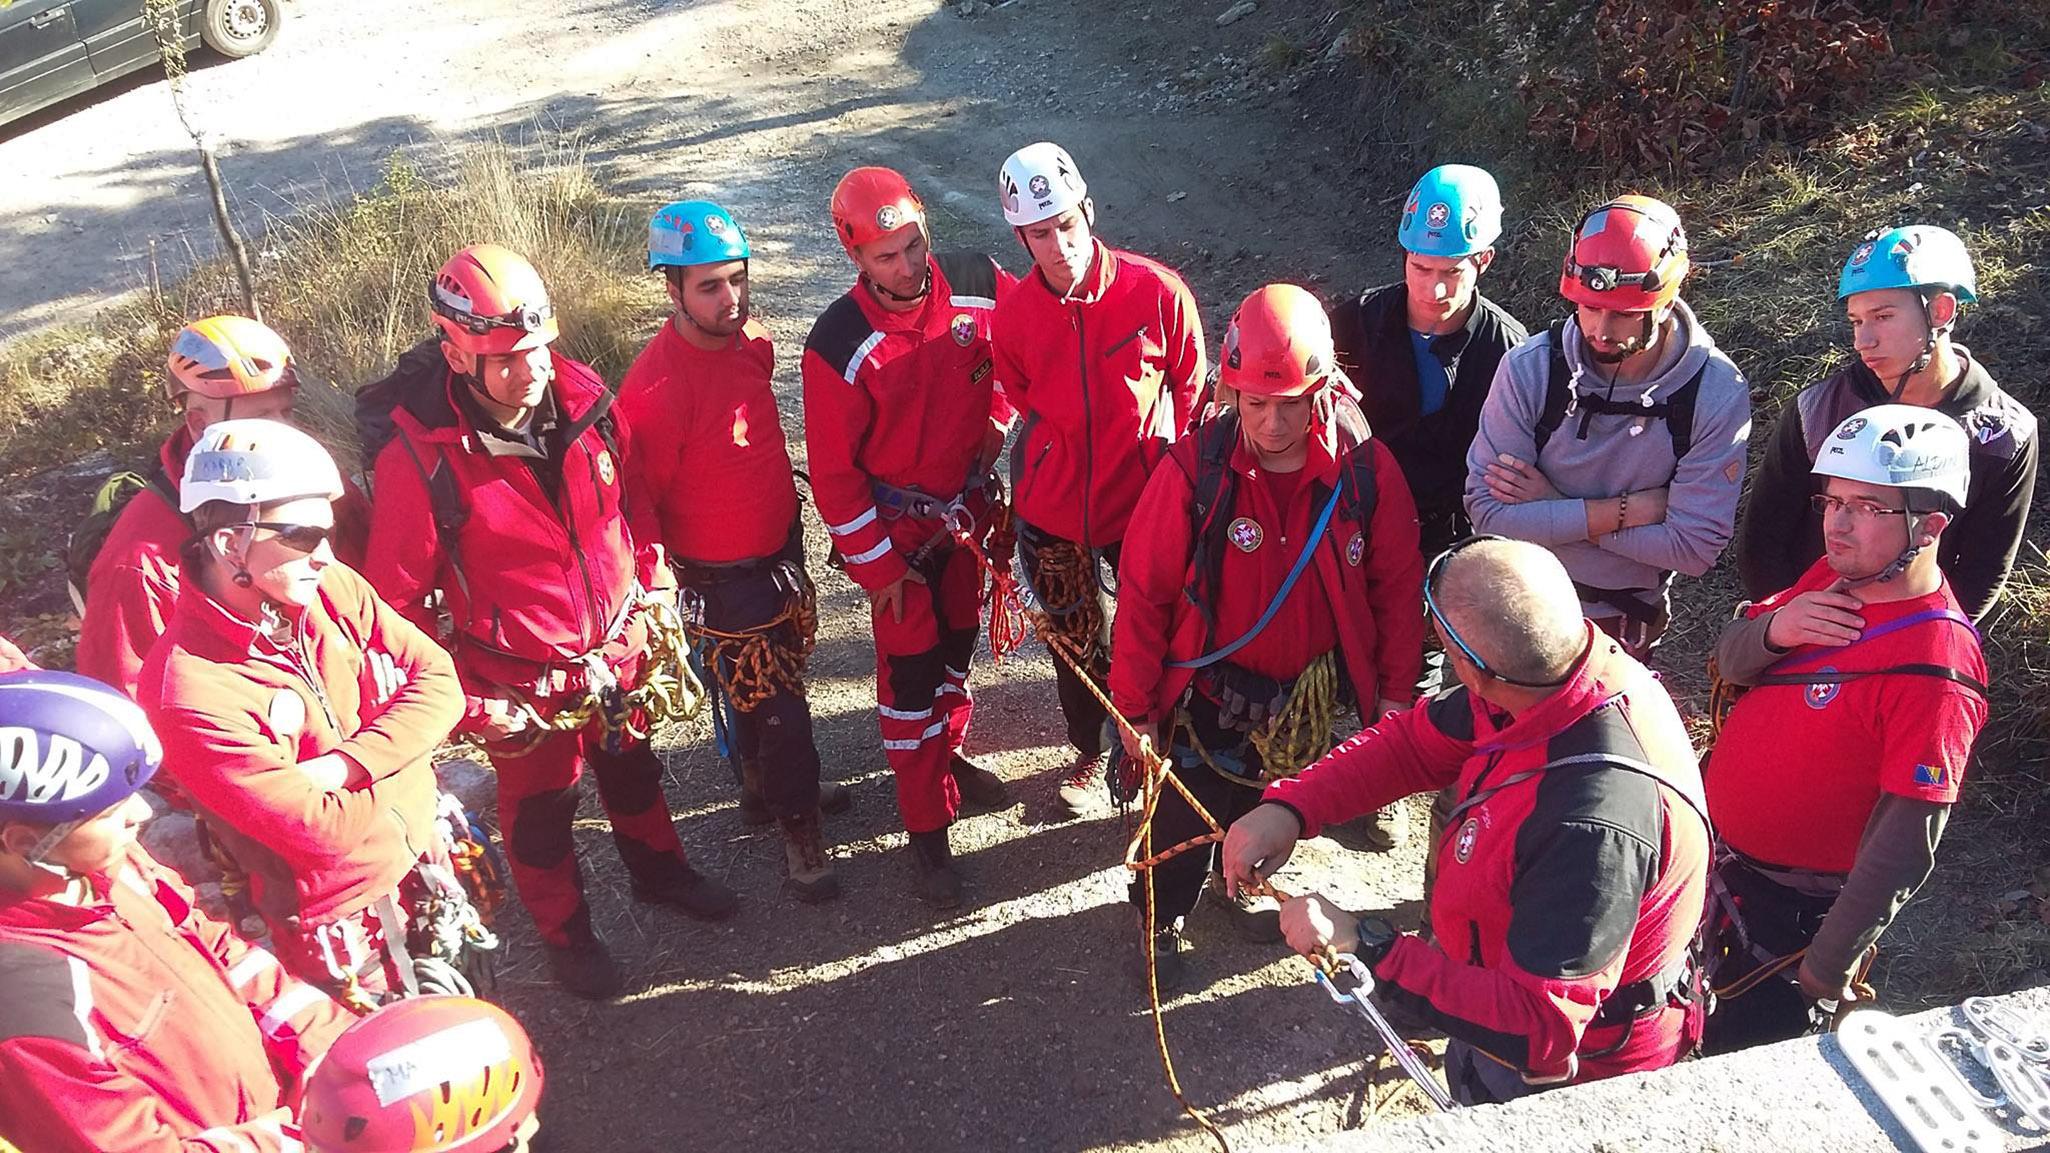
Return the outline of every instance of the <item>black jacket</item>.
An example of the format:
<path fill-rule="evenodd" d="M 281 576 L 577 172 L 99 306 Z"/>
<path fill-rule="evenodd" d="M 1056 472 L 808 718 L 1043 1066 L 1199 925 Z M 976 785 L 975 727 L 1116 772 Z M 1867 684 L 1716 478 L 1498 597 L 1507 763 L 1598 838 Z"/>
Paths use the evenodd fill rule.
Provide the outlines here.
<path fill-rule="evenodd" d="M 2000 389 L 1981 364 L 1960 346 L 1967 365 L 1963 377 L 1936 409 L 1956 420 L 1972 438 L 1966 509 L 1942 535 L 1939 561 L 1963 610 L 1977 622 L 1996 603 L 2023 539 L 2038 468 L 2039 446 L 2036 415 Z M 1752 483 L 1736 541 L 1738 569 L 1748 597 L 1756 600 L 1793 585 L 1824 552 L 1820 519 L 1809 506 L 1810 497 L 1822 489 L 1810 471 L 1817 449 L 1843 419 L 1888 399 L 1889 391 L 1861 362 L 1855 362 L 1802 392 L 1781 412 Z"/>
<path fill-rule="evenodd" d="M 1444 407 L 1429 416 L 1422 416 L 1420 390 L 1409 336 L 1405 284 L 1398 282 L 1337 303 L 1329 310 L 1339 365 L 1362 391 L 1361 405 L 1374 436 L 1391 451 L 1410 487 L 1418 508 L 1423 555 L 1431 557 L 1471 531 L 1463 506 L 1467 452 L 1477 432 L 1480 414 L 1502 356 L 1527 336 L 1526 328 L 1497 304 L 1477 293 L 1465 327 L 1435 342 L 1432 351 L 1451 367 L 1452 384 Z"/>

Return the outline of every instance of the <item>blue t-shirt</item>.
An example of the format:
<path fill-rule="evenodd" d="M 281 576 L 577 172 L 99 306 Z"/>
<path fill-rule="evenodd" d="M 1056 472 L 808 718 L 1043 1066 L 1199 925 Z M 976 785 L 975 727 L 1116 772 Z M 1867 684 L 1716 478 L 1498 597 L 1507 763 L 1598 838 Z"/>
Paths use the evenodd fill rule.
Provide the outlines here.
<path fill-rule="evenodd" d="M 1426 417 L 1444 408 L 1451 383 L 1451 370 L 1433 353 L 1432 344 L 1437 338 L 1430 334 L 1422 333 L 1413 329 L 1409 331 L 1419 386 L 1420 413 Z"/>

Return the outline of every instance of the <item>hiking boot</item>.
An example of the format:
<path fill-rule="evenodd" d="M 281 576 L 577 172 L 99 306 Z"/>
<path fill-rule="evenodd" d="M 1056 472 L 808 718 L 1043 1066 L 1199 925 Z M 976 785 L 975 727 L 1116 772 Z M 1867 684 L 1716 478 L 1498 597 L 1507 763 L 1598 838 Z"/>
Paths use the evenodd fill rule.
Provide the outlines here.
<path fill-rule="evenodd" d="M 619 995 L 624 989 L 624 979 L 615 961 L 602 940 L 593 935 L 586 939 L 560 945 L 544 943 L 550 971 L 556 983 L 565 991 L 577 997 L 590 1000 L 605 1000 Z"/>
<path fill-rule="evenodd" d="M 916 875 L 915 886 L 918 898 L 937 908 L 948 909 L 959 906 L 962 898 L 962 884 L 953 862 L 947 830 L 943 829 L 909 835 L 909 847 Z"/>
<path fill-rule="evenodd" d="M 1071 816 L 1081 817 L 1096 809 L 1102 798 L 1104 756 L 1100 753 L 1084 753 L 1077 756 L 1071 770 L 1057 789 L 1058 800 Z"/>
<path fill-rule="evenodd" d="M 795 896 L 806 903 L 819 903 L 839 897 L 841 889 L 823 841 L 818 811 L 814 810 L 801 816 L 779 819 L 784 844 L 788 882 Z"/>
<path fill-rule="evenodd" d="M 956 753 L 951 755 L 949 769 L 955 779 L 964 805 L 985 812 L 999 810 L 1009 805 L 1010 797 L 1007 785 L 995 774 Z"/>
<path fill-rule="evenodd" d="M 1349 822 L 1348 828 L 1364 851 L 1379 853 L 1392 851 L 1406 840 L 1407 824 L 1402 811 L 1394 806 L 1390 806 Z"/>
<path fill-rule="evenodd" d="M 740 820 L 745 827 L 757 827 L 769 824 L 776 820 L 758 793 L 743 785 L 739 803 Z M 822 814 L 835 815 L 847 812 L 851 807 L 851 792 L 843 783 L 832 781 L 820 781 L 818 809 Z"/>
<path fill-rule="evenodd" d="M 1278 907 L 1261 907 L 1273 902 L 1241 891 L 1237 897 L 1228 896 L 1224 876 L 1213 871 L 1208 878 L 1208 894 L 1244 942 L 1258 944 L 1271 944 L 1284 940 L 1279 920 Z"/>
<path fill-rule="evenodd" d="M 699 873 L 687 864 L 679 864 L 674 874 L 657 881 L 647 881 L 635 876 L 631 883 L 631 892 L 634 899 L 643 903 L 669 905 L 695 919 L 707 921 L 724 920 L 736 911 L 738 903 L 735 893 L 723 884 Z"/>
<path fill-rule="evenodd" d="M 1163 998 L 1181 990 L 1187 978 L 1187 956 L 1191 949 L 1180 919 L 1158 925 L 1149 943 L 1153 966 L 1155 988 Z M 1146 949 L 1142 948 L 1138 961 L 1138 977 L 1142 991 L 1146 988 Z M 1143 910 L 1138 910 L 1143 940 Z"/>

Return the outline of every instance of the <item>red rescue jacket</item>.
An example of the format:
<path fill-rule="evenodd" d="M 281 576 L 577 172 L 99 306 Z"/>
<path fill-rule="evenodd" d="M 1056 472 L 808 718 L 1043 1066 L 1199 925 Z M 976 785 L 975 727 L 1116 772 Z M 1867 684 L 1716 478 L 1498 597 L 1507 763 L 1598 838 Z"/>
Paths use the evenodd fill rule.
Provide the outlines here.
<path fill-rule="evenodd" d="M 118 515 L 89 570 L 81 632 L 75 657 L 77 670 L 134 697 L 148 653 L 167 625 L 178 599 L 180 550 L 191 534 L 190 524 L 172 503 L 153 487 L 134 496 Z M 362 493 L 346 480 L 343 498 L 335 503 L 335 534 L 330 538 L 337 558 L 353 566 L 361 563 L 367 548 L 370 509 Z M 189 431 L 182 425 L 159 449 L 159 467 L 172 495 L 180 491 L 185 462 L 193 443 Z"/>
<path fill-rule="evenodd" d="M 773 386 L 774 348 L 766 329 L 753 320 L 721 351 L 706 351 L 688 342 L 671 321 L 664 324 L 635 361 L 621 385 L 618 409 L 631 436 L 626 479 L 629 511 L 637 539 L 660 543 L 673 556 L 705 564 L 724 564 L 776 555 L 786 544 L 797 518 L 797 494 Z"/>
<path fill-rule="evenodd" d="M 1437 852 L 1438 872 L 1430 910 L 1435 943 L 1404 935 L 1374 970 L 1381 992 L 1536 1081 L 1587 1080 L 1662 1067 L 1684 1055 L 1689 1009 L 1657 997 L 1644 1016 L 1595 1019 L 1613 995 L 1678 979 L 1703 913 L 1710 846 L 1700 777 L 1684 726 L 1662 685 L 1611 639 L 1589 627 L 1590 649 L 1563 689 L 1512 719 L 1458 688 L 1369 728 L 1293 779 L 1273 784 L 1264 796 L 1297 812 L 1306 836 L 1409 795 L 1454 785 L 1457 803 Z"/>
<path fill-rule="evenodd" d="M 1203 382 L 1206 363 L 1201 322 L 1192 295 L 1177 273 L 1147 258 L 1096 243 L 1091 269 L 1066 297 L 1054 292 L 1036 269 L 1005 297 L 992 319 L 992 339 L 998 376 L 1024 421 L 1012 457 L 1013 509 L 1028 523 L 1064 539 L 1095 548 L 1120 541 L 1147 479 L 1169 446 L 1188 430 Z"/>
<path fill-rule="evenodd" d="M 637 548 L 625 517 L 617 452 L 626 435 L 608 444 L 602 420 L 589 422 L 562 455 L 561 504 L 548 493 L 524 458 L 493 454 L 456 400 L 456 389 L 467 387 L 444 369 L 442 390 L 420 390 L 392 414 L 397 433 L 376 458 L 371 556 L 364 575 L 393 606 L 428 632 L 436 623 L 427 599 L 438 589 L 455 625 L 451 646 L 468 695 L 467 724 L 481 720 L 483 697 L 502 695 L 498 687 L 563 689 L 582 682 L 578 657 L 601 651 L 617 669 L 631 664 L 643 647 L 637 630 L 619 627 L 638 585 L 650 582 L 660 554 L 652 548 Z M 552 391 L 558 417 L 566 429 L 582 423 L 612 395 L 591 368 L 557 353 Z M 440 503 L 430 492 L 430 483 L 445 491 Z"/>
<path fill-rule="evenodd" d="M 1313 426 L 1305 474 L 1286 510 L 1277 509 L 1255 455 L 1235 430 L 1235 415 L 1213 415 L 1167 453 L 1168 465 L 1156 469 L 1133 514 L 1121 561 L 1109 688 L 1118 709 L 1136 721 L 1159 722 L 1171 712 L 1194 673 L 1167 662 L 1191 659 L 1241 636 L 1258 621 L 1300 555 L 1305 540 L 1347 466 L 1370 467 L 1375 491 L 1370 521 L 1361 521 L 1365 509 L 1342 496 L 1314 557 L 1273 620 L 1229 661 L 1250 671 L 1284 681 L 1297 677 L 1323 650 L 1311 651 L 1312 617 L 1328 618 L 1335 628 L 1342 664 L 1367 714 L 1375 697 L 1409 700 L 1420 668 L 1423 622 L 1420 609 L 1422 569 L 1414 504 L 1393 456 L 1368 442 L 1339 441 L 1321 422 Z M 1228 525 L 1217 554 L 1210 627 L 1194 597 L 1205 575 L 1197 571 L 1198 531 L 1193 512 L 1197 481 L 1207 447 L 1226 434 L 1232 483 L 1223 486 L 1208 522 Z"/>
<path fill-rule="evenodd" d="M 945 502 L 981 480 L 995 456 L 987 447 L 1009 427 L 1012 412 L 1000 389 L 989 338 L 992 313 L 1017 281 L 985 255 L 932 256 L 931 290 L 921 307 L 901 314 L 883 309 L 860 283 L 829 306 L 810 331 L 801 363 L 809 479 L 815 500 L 850 579 L 873 592 L 901 579 L 908 567 L 906 554 L 891 545 L 891 522 L 879 510 L 873 482 L 915 489 Z"/>
<path fill-rule="evenodd" d="M 339 563 L 323 571 L 319 599 L 302 614 L 289 642 L 283 644 L 209 597 L 194 583 L 185 588 L 171 624 L 145 669 L 140 700 L 164 746 L 164 770 L 194 801 L 251 877 L 255 902 L 274 925 L 321 925 L 354 914 L 389 894 L 437 840 L 434 823 L 438 790 L 429 757 L 462 715 L 462 696 L 450 659 L 429 637 L 378 598 L 361 576 Z M 362 769 L 341 789 L 324 790 L 298 768 L 300 762 L 338 751 Z M 384 654 L 404 675 L 404 683 L 386 697 L 370 654 Z"/>
<path fill-rule="evenodd" d="M 111 875 L 93 878 L 90 897 L 80 906 L 0 892 L 0 1065 L 0 1137 L 31 1153 L 295 1153 L 302 1148 L 290 1123 L 305 1070 L 355 1018 L 318 990 L 287 976 L 271 953 L 247 943 L 197 908 L 191 893 L 176 876 L 136 845 Z"/>

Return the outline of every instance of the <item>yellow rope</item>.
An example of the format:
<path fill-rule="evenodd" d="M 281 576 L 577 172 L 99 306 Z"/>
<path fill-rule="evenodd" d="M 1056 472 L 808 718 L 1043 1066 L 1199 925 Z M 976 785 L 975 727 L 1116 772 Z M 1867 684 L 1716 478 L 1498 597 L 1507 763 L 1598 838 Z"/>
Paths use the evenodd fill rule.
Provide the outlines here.
<path fill-rule="evenodd" d="M 1247 736 L 1249 742 L 1261 756 L 1264 781 L 1270 782 L 1294 776 L 1329 751 L 1337 707 L 1337 662 L 1329 649 L 1310 664 L 1297 679 L 1282 710 Z"/>

